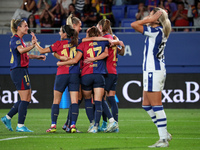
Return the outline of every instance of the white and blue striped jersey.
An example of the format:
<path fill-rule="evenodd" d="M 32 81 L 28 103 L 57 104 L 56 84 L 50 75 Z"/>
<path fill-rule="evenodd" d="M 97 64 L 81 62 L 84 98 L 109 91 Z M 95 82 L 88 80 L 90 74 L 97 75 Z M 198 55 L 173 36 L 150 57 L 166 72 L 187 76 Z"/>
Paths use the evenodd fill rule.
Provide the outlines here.
<path fill-rule="evenodd" d="M 167 39 L 164 35 L 163 30 L 161 26 L 159 26 L 155 28 L 153 28 L 149 26 L 143 25 L 144 29 L 143 33 L 146 37 L 147 36 L 145 40 L 144 54 L 143 61 L 143 71 L 164 71 L 165 69 L 164 53 L 164 49 L 166 45 Z"/>

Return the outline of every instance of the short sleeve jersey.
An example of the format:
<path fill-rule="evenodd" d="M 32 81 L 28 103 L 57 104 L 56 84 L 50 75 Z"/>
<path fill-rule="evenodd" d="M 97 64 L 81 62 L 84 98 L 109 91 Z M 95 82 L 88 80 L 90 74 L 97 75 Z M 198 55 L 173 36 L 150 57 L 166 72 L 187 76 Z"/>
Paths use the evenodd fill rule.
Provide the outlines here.
<path fill-rule="evenodd" d="M 27 53 L 20 54 L 18 50 L 17 49 L 18 46 L 22 45 L 23 47 L 27 47 L 26 46 L 23 39 L 18 36 L 19 35 L 15 35 L 11 38 L 10 45 L 10 51 L 11 55 L 10 64 L 10 69 L 18 68 L 21 67 L 25 67 L 27 68 L 29 64 L 29 58 L 27 54 Z"/>
<path fill-rule="evenodd" d="M 68 37 L 67 39 L 60 41 L 58 41 L 51 45 L 50 48 L 51 52 L 55 52 L 59 55 L 62 56 L 66 56 L 72 58 L 74 58 L 77 52 L 76 51 L 76 46 L 72 46 L 70 43 L 71 40 Z M 80 72 L 79 63 L 75 64 L 71 66 L 59 66 L 57 69 L 57 75 L 64 74 L 70 74 L 75 73 L 79 74 Z"/>
<path fill-rule="evenodd" d="M 115 45 L 114 47 L 110 47 L 108 52 L 109 54 L 109 55 L 106 60 L 106 65 L 108 73 L 109 74 L 117 74 L 117 70 L 116 68 L 118 59 L 117 48 Z M 113 39 L 112 35 L 108 34 L 105 34 L 103 37 L 111 39 Z"/>
<path fill-rule="evenodd" d="M 144 29 L 143 33 L 146 37 L 145 42 L 144 52 L 143 63 L 143 70 L 146 71 L 150 71 L 165 70 L 165 65 L 164 50 L 166 45 L 167 39 L 164 35 L 163 30 L 161 26 L 154 28 L 153 28 L 149 26 L 143 25 Z"/>
<path fill-rule="evenodd" d="M 94 73 L 101 74 L 106 74 L 107 72 L 106 68 L 106 64 L 105 59 L 96 61 L 91 63 L 84 63 L 84 59 L 91 58 L 98 56 L 104 52 L 107 45 L 108 46 L 109 46 L 109 42 L 107 41 L 92 41 L 87 42 L 83 42 L 77 47 L 77 51 L 79 51 L 83 53 L 83 55 L 82 59 L 83 59 L 82 63 L 82 67 L 81 76 L 83 76 L 87 74 L 96 74 Z"/>

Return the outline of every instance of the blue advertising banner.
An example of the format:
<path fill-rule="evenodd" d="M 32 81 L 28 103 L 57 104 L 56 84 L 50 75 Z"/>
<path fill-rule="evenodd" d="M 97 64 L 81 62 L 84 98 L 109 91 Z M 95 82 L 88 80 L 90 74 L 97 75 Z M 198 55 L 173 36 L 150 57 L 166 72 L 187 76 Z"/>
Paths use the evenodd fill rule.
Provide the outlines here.
<path fill-rule="evenodd" d="M 200 73 L 200 60 L 199 58 L 200 54 L 199 41 L 200 37 L 200 33 L 172 33 L 169 38 L 165 51 L 165 58 L 167 73 Z M 125 45 L 125 56 L 119 56 L 118 63 L 118 73 L 142 73 L 142 66 L 143 52 L 145 36 L 137 33 L 129 34 L 131 33 L 120 33 L 116 34 L 119 38 L 119 39 L 123 41 Z M 30 74 L 55 74 L 57 66 L 56 65 L 57 59 L 48 52 L 46 61 L 30 60 L 29 70 Z M 9 43 L 11 35 L 0 35 L 0 42 L 1 46 L 0 51 L 1 55 L 0 56 L 0 74 L 9 74 L 9 62 L 10 60 Z M 59 34 L 38 34 L 37 37 L 38 41 L 42 47 L 48 47 L 55 42 L 60 39 Z M 31 35 L 24 35 L 24 39 L 27 45 L 31 45 Z M 39 54 L 37 50 L 33 49 L 30 53 L 35 54 Z M 84 38 L 86 34 L 80 34 L 80 38 Z"/>

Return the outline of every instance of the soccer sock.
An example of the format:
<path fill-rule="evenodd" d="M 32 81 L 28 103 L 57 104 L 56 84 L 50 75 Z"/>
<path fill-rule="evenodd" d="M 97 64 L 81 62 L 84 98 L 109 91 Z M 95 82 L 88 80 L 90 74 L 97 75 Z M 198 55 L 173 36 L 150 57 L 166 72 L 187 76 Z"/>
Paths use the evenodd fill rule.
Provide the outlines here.
<path fill-rule="evenodd" d="M 161 139 L 167 139 L 167 122 L 166 115 L 165 113 L 162 105 L 158 105 L 160 106 L 152 106 L 152 108 L 156 115 L 157 123 L 157 127 L 160 138 Z"/>
<path fill-rule="evenodd" d="M 24 124 L 27 112 L 27 107 L 28 109 L 29 102 L 25 101 L 21 101 L 19 104 L 18 109 L 18 124 Z"/>
<path fill-rule="evenodd" d="M 51 118 L 52 124 L 56 124 L 57 123 L 57 119 L 59 114 L 59 104 L 53 104 L 51 110 Z"/>
<path fill-rule="evenodd" d="M 110 103 L 112 114 L 115 120 L 118 122 L 118 105 L 116 101 L 115 102 L 115 97 L 114 96 L 111 96 L 107 97 L 109 103 Z"/>
<path fill-rule="evenodd" d="M 7 119 L 11 119 L 14 115 L 18 113 L 18 109 L 19 105 L 21 102 L 21 100 L 20 100 L 16 102 L 10 110 L 7 115 L 11 118 L 7 118 Z"/>
<path fill-rule="evenodd" d="M 109 119 L 113 117 L 111 113 L 108 105 L 106 100 L 103 99 L 102 101 L 102 105 L 103 111 L 106 115 L 108 118 Z"/>
<path fill-rule="evenodd" d="M 103 121 L 106 122 L 107 122 L 107 117 L 105 113 L 104 114 L 104 110 L 102 113 Z"/>
<path fill-rule="evenodd" d="M 152 106 L 144 106 L 143 104 L 142 108 L 148 113 L 152 120 L 155 125 L 157 126 L 157 122 L 156 115 L 152 108 Z"/>
<path fill-rule="evenodd" d="M 93 105 L 91 102 L 91 99 L 85 99 L 85 108 L 87 116 L 90 122 L 91 124 L 94 118 Z"/>
<path fill-rule="evenodd" d="M 71 122 L 71 111 L 72 103 L 69 108 L 68 113 L 67 119 L 65 124 L 69 126 L 70 126 Z"/>
<path fill-rule="evenodd" d="M 78 100 L 78 105 L 80 105 L 82 101 L 83 100 Z"/>
<path fill-rule="evenodd" d="M 71 106 L 72 110 L 71 108 L 72 112 L 71 110 L 72 114 L 72 120 L 71 125 L 75 124 L 73 125 L 75 125 L 77 120 L 79 108 L 78 104 L 74 103 L 75 104 L 71 104 L 72 108 Z"/>
<path fill-rule="evenodd" d="M 102 113 L 102 102 L 100 101 L 94 101 L 95 103 L 95 122 L 94 126 L 98 127 Z"/>

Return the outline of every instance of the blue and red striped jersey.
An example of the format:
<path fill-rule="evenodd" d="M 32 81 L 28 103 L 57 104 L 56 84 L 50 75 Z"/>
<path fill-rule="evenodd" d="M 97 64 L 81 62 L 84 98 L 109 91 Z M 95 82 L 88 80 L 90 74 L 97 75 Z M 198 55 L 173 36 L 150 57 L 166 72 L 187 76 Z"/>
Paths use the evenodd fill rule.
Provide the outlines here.
<path fill-rule="evenodd" d="M 79 51 L 83 53 L 83 60 L 82 67 L 81 76 L 83 76 L 87 74 L 95 74 L 93 73 L 102 74 L 106 74 L 107 72 L 106 68 L 106 64 L 105 59 L 96 61 L 91 63 L 84 63 L 84 59 L 91 58 L 98 56 L 104 52 L 105 48 L 109 46 L 109 42 L 107 41 L 92 41 L 94 42 L 88 41 L 90 42 L 84 42 L 79 45 L 77 49 L 77 51 Z"/>
<path fill-rule="evenodd" d="M 106 60 L 106 65 L 108 73 L 109 74 L 117 74 L 117 69 L 116 69 L 118 58 L 117 48 L 115 45 L 114 47 L 110 47 L 108 50 L 109 55 Z M 113 40 L 113 39 L 112 35 L 108 34 L 106 34 L 102 37 L 108 38 Z"/>
<path fill-rule="evenodd" d="M 50 48 L 51 52 L 55 52 L 59 55 L 62 56 L 66 56 L 72 58 L 74 58 L 77 52 L 76 50 L 76 46 L 73 46 L 69 43 L 72 41 L 69 38 L 59 41 L 56 42 L 50 46 Z M 79 63 L 69 66 L 59 66 L 57 69 L 57 75 L 63 74 L 80 73 Z"/>
<path fill-rule="evenodd" d="M 17 49 L 18 46 L 22 45 L 23 47 L 27 47 L 26 46 L 23 39 L 18 36 L 19 35 L 15 35 L 11 38 L 10 43 L 10 50 L 11 54 L 10 65 L 10 69 L 12 69 L 20 67 L 28 67 L 29 63 L 29 58 L 27 54 L 27 53 L 20 54 L 18 50 Z"/>

